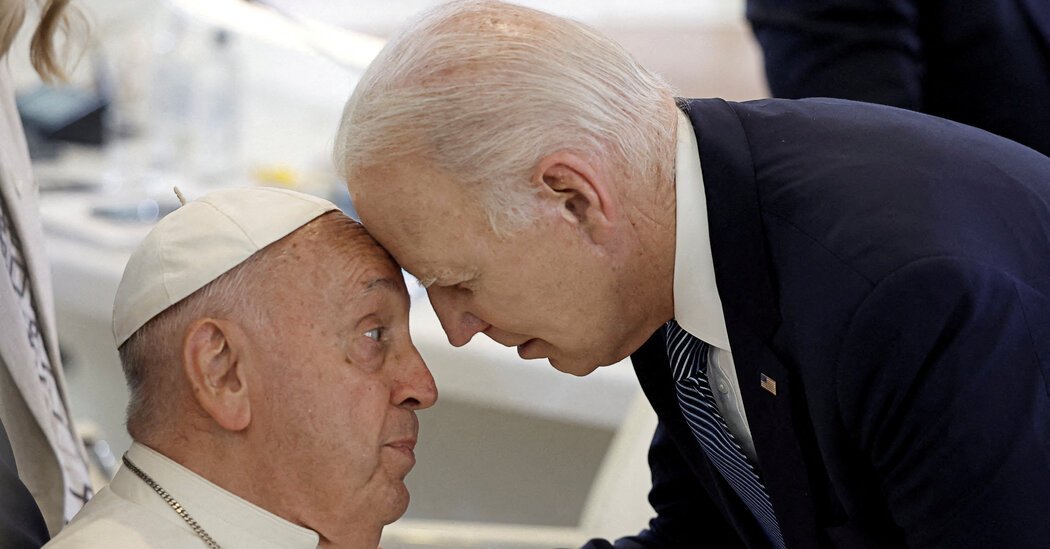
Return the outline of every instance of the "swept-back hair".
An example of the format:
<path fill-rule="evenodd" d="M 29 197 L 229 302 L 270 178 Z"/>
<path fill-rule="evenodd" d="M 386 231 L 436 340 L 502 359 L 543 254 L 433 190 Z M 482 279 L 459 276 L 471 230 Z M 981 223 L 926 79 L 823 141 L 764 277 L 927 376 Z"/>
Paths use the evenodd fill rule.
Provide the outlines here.
<path fill-rule="evenodd" d="M 352 189 L 355 175 L 365 170 L 404 161 L 420 162 L 449 174 L 473 187 L 495 230 L 506 222 L 527 222 L 530 215 L 528 176 L 538 161 L 557 150 L 569 150 L 612 167 L 626 185 L 660 172 L 661 147 L 673 142 L 672 90 L 661 78 L 641 67 L 621 46 L 583 24 L 519 6 L 488 0 L 470 0 L 447 3 L 424 13 L 388 43 L 361 78 L 345 107 L 334 150 L 334 162 Z"/>

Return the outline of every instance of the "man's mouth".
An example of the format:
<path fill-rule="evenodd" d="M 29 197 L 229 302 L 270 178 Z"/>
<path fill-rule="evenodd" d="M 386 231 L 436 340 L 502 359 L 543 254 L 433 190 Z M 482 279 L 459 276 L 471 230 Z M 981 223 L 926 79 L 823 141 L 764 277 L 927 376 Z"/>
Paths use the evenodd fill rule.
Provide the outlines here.
<path fill-rule="evenodd" d="M 532 359 L 543 358 L 546 356 L 542 354 L 539 348 L 540 340 L 534 338 L 517 345 L 517 351 L 520 358 L 525 359 Z"/>
<path fill-rule="evenodd" d="M 415 460 L 414 448 L 417 442 L 415 438 L 403 438 L 387 444 L 385 446 L 406 457 L 414 466 Z"/>

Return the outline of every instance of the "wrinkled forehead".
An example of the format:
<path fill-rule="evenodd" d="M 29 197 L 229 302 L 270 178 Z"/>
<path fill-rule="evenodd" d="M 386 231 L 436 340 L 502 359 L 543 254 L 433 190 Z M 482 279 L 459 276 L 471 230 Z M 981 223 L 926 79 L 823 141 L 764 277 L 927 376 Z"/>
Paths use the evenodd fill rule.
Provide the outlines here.
<path fill-rule="evenodd" d="M 401 274 L 401 268 L 390 253 L 361 225 L 357 224 L 361 231 L 345 236 L 338 245 L 333 247 L 330 254 L 326 257 L 335 288 L 343 290 L 343 294 L 349 297 L 380 291 L 407 294 Z"/>
<path fill-rule="evenodd" d="M 424 285 L 438 280 L 459 279 L 478 267 L 478 251 L 484 249 L 487 220 L 478 207 L 454 187 L 440 181 L 426 181 L 426 177 L 404 177 L 388 175 L 381 182 L 379 177 L 358 187 L 363 191 L 354 195 L 356 209 L 361 218 L 361 222 L 394 257 L 404 269 L 418 278 Z"/>
<path fill-rule="evenodd" d="M 291 297 L 300 301 L 309 301 L 308 295 L 317 295 L 329 300 L 334 299 L 344 300 L 361 291 L 377 279 L 389 279 L 395 288 L 401 279 L 400 268 L 389 254 L 361 224 L 340 213 L 333 212 L 312 221 L 279 243 L 262 258 L 263 268 L 270 283 L 268 291 L 278 291 L 305 294 L 300 297 Z"/>
<path fill-rule="evenodd" d="M 408 314 L 410 299 L 400 268 L 387 256 L 376 253 L 368 253 L 349 257 L 333 258 L 315 266 L 314 271 L 309 271 L 310 265 L 304 265 L 302 276 L 291 283 L 281 298 L 274 300 L 273 307 L 282 320 L 296 322 L 301 319 L 308 332 L 318 327 L 326 332 L 342 330 L 368 315 L 382 313 L 392 318 Z"/>
<path fill-rule="evenodd" d="M 445 248 L 454 244 L 463 245 L 468 237 L 486 229 L 487 222 L 476 193 L 449 174 L 417 165 L 374 169 L 358 173 L 349 184 L 352 200 L 365 228 L 400 261 L 405 261 L 408 249 L 425 248 Z"/>

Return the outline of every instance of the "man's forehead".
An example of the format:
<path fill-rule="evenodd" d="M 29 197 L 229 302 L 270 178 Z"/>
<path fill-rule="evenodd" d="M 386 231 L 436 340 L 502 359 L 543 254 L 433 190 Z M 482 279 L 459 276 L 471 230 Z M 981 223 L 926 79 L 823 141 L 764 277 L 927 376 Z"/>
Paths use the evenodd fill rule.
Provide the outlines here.
<path fill-rule="evenodd" d="M 361 223 L 353 222 L 352 231 L 330 232 L 324 236 L 330 245 L 320 245 L 311 251 L 313 259 L 298 261 L 297 267 L 311 271 L 321 269 L 333 274 L 337 283 L 351 293 L 382 287 L 400 279 L 400 268 L 388 252 Z"/>
<path fill-rule="evenodd" d="M 425 220 L 424 214 L 420 212 L 425 201 L 419 193 L 400 191 L 396 185 L 372 182 L 371 184 L 362 184 L 350 192 L 353 205 L 359 216 L 362 224 L 381 244 L 386 244 L 383 239 L 395 236 L 399 233 L 406 233 L 413 238 L 421 235 L 421 226 Z"/>
<path fill-rule="evenodd" d="M 431 187 L 420 186 L 418 191 L 399 192 L 397 183 L 388 182 L 375 182 L 362 186 L 367 188 L 351 195 L 362 225 L 385 247 L 401 259 L 406 250 L 421 247 L 445 246 L 454 243 L 446 240 L 459 238 L 476 220 L 468 218 L 472 210 L 466 203 L 457 203 L 455 197 Z"/>
<path fill-rule="evenodd" d="M 458 212 L 476 209 L 477 195 L 463 185 L 461 180 L 453 174 L 422 164 L 405 163 L 401 165 L 372 168 L 356 172 L 348 181 L 348 187 L 353 201 L 380 207 L 384 207 L 400 211 L 402 215 L 415 213 L 421 218 L 432 213 L 439 216 L 453 215 Z"/>
<path fill-rule="evenodd" d="M 364 168 L 353 171 L 347 181 L 351 196 L 356 199 L 363 197 L 375 200 L 393 196 L 399 199 L 417 194 L 421 191 L 434 187 L 433 180 L 440 177 L 438 173 L 421 165 L 405 163 L 393 165 L 379 166 Z"/>

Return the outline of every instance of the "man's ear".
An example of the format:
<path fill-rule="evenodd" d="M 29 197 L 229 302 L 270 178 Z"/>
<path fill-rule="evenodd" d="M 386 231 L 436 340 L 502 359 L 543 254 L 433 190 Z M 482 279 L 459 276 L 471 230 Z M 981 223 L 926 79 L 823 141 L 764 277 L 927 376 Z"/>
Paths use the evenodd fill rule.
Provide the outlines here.
<path fill-rule="evenodd" d="M 187 330 L 183 345 L 183 366 L 194 395 L 202 408 L 223 428 L 230 431 L 240 431 L 246 428 L 251 420 L 251 405 L 249 397 L 247 367 L 243 359 L 244 355 L 240 350 L 238 335 L 242 335 L 234 324 L 210 318 L 202 318 L 193 322 Z"/>
<path fill-rule="evenodd" d="M 610 183 L 595 167 L 593 163 L 571 152 L 560 151 L 543 158 L 536 166 L 533 173 L 533 183 L 541 188 L 541 196 L 555 201 L 563 218 L 578 227 L 589 236 L 592 241 L 602 244 L 612 233 L 615 214 L 615 204 L 612 198 Z"/>

